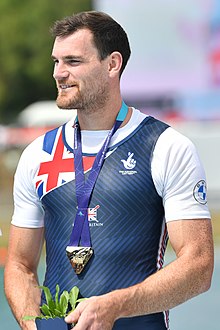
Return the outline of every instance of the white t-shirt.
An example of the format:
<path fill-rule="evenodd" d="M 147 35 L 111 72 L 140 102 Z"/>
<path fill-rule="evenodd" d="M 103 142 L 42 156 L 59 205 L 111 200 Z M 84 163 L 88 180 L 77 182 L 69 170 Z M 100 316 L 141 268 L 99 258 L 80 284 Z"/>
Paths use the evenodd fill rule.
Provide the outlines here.
<path fill-rule="evenodd" d="M 196 150 L 194 146 L 190 140 L 170 127 L 161 134 L 155 146 L 151 163 L 152 177 L 158 194 L 162 197 L 165 213 L 165 218 L 166 222 L 176 220 L 210 218 L 210 214 L 207 206 L 205 176 L 204 170 Z M 12 224 L 20 227 L 35 228 L 44 226 L 44 211 L 35 187 L 35 179 L 41 162 L 49 161 L 51 156 L 42 150 L 44 136 L 40 136 L 25 149 L 21 157 L 16 171 L 14 183 L 14 213 L 12 219 Z M 96 154 L 100 149 L 109 131 L 82 131 L 82 152 L 88 154 Z M 123 127 L 117 130 L 110 142 L 110 146 L 114 146 L 132 133 L 137 127 L 147 116 L 136 109 L 132 109 L 132 115 L 130 121 Z M 66 124 L 65 131 L 66 140 L 69 145 L 73 146 L 74 131 L 73 127 L 74 118 Z M 70 181 L 74 179 L 73 173 L 66 173 L 65 181 Z M 72 157 L 72 155 L 66 155 L 66 157 Z"/>

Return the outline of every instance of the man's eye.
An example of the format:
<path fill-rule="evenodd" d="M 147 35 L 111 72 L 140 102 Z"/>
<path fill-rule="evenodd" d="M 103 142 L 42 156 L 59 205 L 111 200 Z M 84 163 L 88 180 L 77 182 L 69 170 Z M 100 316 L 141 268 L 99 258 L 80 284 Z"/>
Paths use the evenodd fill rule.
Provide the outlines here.
<path fill-rule="evenodd" d="M 80 60 L 75 59 L 71 59 L 66 62 L 71 65 L 76 65 L 80 64 Z"/>

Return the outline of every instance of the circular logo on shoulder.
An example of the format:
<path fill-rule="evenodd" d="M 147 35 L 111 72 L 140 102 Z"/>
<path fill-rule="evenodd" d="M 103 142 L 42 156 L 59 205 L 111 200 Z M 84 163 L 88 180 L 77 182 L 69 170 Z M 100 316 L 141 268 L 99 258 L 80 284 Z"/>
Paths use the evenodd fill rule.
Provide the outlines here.
<path fill-rule="evenodd" d="M 207 202 L 207 197 L 206 186 L 206 182 L 203 180 L 199 181 L 195 186 L 193 191 L 193 195 L 196 201 L 197 201 L 201 204 L 206 204 Z"/>

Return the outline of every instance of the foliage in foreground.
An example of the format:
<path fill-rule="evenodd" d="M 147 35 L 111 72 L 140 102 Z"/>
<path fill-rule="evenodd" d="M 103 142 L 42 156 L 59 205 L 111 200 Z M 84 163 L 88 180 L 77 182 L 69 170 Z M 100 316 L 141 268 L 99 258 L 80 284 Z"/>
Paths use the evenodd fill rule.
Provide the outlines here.
<path fill-rule="evenodd" d="M 53 298 L 50 291 L 48 287 L 42 286 L 39 288 L 43 289 L 45 296 L 46 300 L 46 304 L 40 305 L 41 315 L 36 317 L 34 316 L 26 316 L 25 315 L 24 320 L 42 319 L 56 318 L 57 317 L 61 318 L 65 317 L 65 316 L 76 308 L 77 303 L 84 300 L 85 298 L 78 299 L 79 291 L 78 287 L 74 286 L 69 292 L 65 290 L 59 296 L 60 290 L 59 285 L 56 285 L 56 290 L 55 297 Z M 70 306 L 71 310 L 69 311 L 68 312 Z"/>

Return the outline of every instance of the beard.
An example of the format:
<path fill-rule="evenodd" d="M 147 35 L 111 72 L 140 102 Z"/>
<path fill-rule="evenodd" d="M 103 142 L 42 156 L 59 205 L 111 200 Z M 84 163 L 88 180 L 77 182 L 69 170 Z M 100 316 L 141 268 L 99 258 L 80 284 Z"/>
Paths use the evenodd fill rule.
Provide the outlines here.
<path fill-rule="evenodd" d="M 80 97 L 78 96 L 80 95 L 71 96 L 71 92 L 70 91 L 66 92 L 65 90 L 63 91 L 58 91 L 58 95 L 56 101 L 57 106 L 61 109 L 77 109 Z M 76 93 L 79 94 L 79 92 Z"/>
<path fill-rule="evenodd" d="M 77 92 L 72 93 L 71 91 L 67 91 L 63 90 L 60 93 L 58 90 L 58 94 L 56 102 L 57 106 L 61 109 L 76 109 L 80 111 L 88 112 L 95 111 L 95 110 L 103 107 L 106 103 L 109 98 L 109 90 L 107 82 L 103 83 L 98 82 L 100 83 L 91 85 L 90 83 L 89 88 L 83 91 L 80 91 L 79 86 L 75 86 L 74 89 L 77 88 Z"/>

